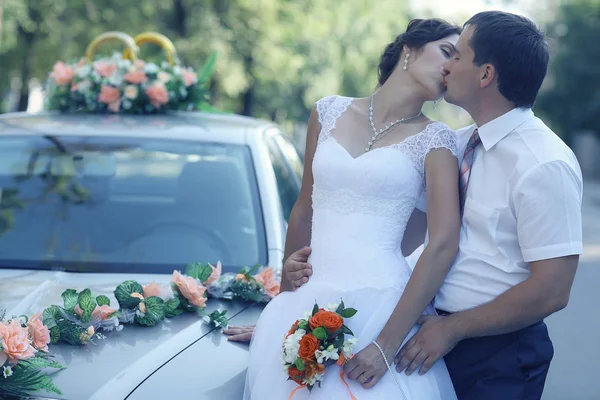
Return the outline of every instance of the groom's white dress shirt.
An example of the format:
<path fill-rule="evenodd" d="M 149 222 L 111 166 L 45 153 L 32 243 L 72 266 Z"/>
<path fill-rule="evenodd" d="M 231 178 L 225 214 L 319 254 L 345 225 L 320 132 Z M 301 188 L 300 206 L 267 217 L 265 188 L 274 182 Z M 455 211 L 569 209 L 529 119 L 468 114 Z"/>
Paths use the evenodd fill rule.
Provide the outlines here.
<path fill-rule="evenodd" d="M 435 301 L 435 308 L 450 312 L 457 312 L 487 303 L 512 287 L 527 279 L 530 274 L 529 263 L 534 261 L 582 254 L 582 176 L 579 164 L 571 149 L 529 109 L 515 109 L 478 128 L 482 143 L 476 150 L 476 158 L 472 167 L 461 230 L 458 255 Z M 477 126 L 473 125 L 459 130 L 460 142 L 459 155 L 461 158 L 469 138 Z"/>

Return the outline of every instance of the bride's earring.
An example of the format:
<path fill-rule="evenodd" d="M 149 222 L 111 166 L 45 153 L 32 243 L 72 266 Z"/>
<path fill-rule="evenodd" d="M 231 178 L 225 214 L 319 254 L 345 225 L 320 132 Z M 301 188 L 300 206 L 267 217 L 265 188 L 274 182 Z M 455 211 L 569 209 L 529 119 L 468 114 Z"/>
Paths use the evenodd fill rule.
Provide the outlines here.
<path fill-rule="evenodd" d="M 408 68 L 408 61 L 410 54 L 411 53 L 407 53 L 405 57 L 404 62 L 403 70 L 407 70 Z"/>

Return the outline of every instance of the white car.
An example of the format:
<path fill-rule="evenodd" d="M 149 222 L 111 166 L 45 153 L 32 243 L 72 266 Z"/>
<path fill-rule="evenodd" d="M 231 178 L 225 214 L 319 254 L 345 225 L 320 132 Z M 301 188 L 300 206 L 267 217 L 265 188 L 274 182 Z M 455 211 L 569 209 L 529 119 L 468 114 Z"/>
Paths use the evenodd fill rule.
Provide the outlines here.
<path fill-rule="evenodd" d="M 141 283 L 168 283 L 174 270 L 183 270 L 189 262 L 222 262 L 224 272 L 237 272 L 241 267 L 258 265 L 281 267 L 287 218 L 299 192 L 303 164 L 293 145 L 273 123 L 238 116 L 187 112 L 152 116 L 32 114 L 7 114 L 0 116 L 0 310 L 6 308 L 9 315 L 31 314 L 53 304 L 62 304 L 61 293 L 66 289 L 90 288 L 95 295 L 104 294 L 114 301 L 112 290 L 124 280 L 134 279 Z M 54 382 L 65 395 L 36 394 L 42 398 L 115 400 L 126 399 L 240 399 L 244 385 L 248 347 L 228 342 L 221 332 L 200 321 L 197 316 L 187 313 L 153 327 L 128 326 L 86 346 L 50 345 L 50 350 L 67 369 L 53 375 Z M 254 324 L 262 308 L 256 304 L 210 299 L 206 310 L 227 308 L 231 324 Z"/>

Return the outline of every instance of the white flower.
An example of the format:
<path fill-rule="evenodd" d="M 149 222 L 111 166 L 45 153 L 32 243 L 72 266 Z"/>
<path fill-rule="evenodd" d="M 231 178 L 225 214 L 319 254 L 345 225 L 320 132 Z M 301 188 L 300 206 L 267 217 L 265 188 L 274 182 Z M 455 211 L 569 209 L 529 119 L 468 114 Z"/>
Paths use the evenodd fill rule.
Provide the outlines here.
<path fill-rule="evenodd" d="M 122 57 L 122 54 L 119 52 L 114 52 L 112 56 L 111 55 L 111 59 L 116 61 L 124 59 Z"/>
<path fill-rule="evenodd" d="M 85 77 L 90 74 L 91 70 L 91 66 L 87 64 L 78 68 L 76 72 L 76 75 L 81 78 Z"/>
<path fill-rule="evenodd" d="M 312 316 L 312 312 L 310 311 L 308 311 L 304 313 L 302 317 L 303 320 L 308 321 Z"/>
<path fill-rule="evenodd" d="M 158 66 L 152 63 L 148 63 L 144 64 L 144 72 L 146 72 L 148 74 L 153 74 L 157 73 L 159 69 Z"/>
<path fill-rule="evenodd" d="M 335 312 L 338 308 L 340 304 L 338 303 L 328 303 L 328 304 L 324 306 L 324 309 L 328 311 Z"/>
<path fill-rule="evenodd" d="M 339 358 L 338 349 L 337 349 L 332 345 L 331 345 L 325 350 L 316 350 L 315 355 L 319 364 L 323 364 L 326 361 L 331 359 L 337 361 Z"/>
<path fill-rule="evenodd" d="M 79 93 L 84 93 L 90 89 L 91 87 L 91 83 L 90 81 L 86 79 L 87 80 L 82 80 L 81 82 L 77 83 L 77 91 L 81 92 Z"/>
<path fill-rule="evenodd" d="M 348 358 L 352 356 L 354 351 L 354 349 L 358 343 L 358 339 L 356 338 L 351 338 L 347 340 L 346 340 L 343 345 L 343 352 L 345 357 Z"/>
<path fill-rule="evenodd" d="M 169 73 L 162 71 L 157 74 L 158 81 L 159 80 L 164 83 L 165 83 L 169 82 L 171 78 Z"/>
<path fill-rule="evenodd" d="M 123 330 L 123 325 L 119 325 L 116 327 L 116 331 L 119 332 L 122 330 Z"/>
<path fill-rule="evenodd" d="M 293 334 L 287 337 L 284 342 L 284 349 L 283 356 L 285 361 L 291 364 L 295 363 L 296 359 L 298 358 L 298 354 L 300 346 L 300 341 L 304 335 L 305 335 L 306 331 L 299 329 Z"/>
<path fill-rule="evenodd" d="M 181 76 L 182 75 L 182 71 L 181 67 L 177 66 L 176 65 L 173 69 L 173 74 L 177 76 Z"/>
<path fill-rule="evenodd" d="M 139 90 L 138 90 L 137 86 L 133 85 L 129 85 L 125 87 L 124 93 L 125 97 L 133 100 L 137 98 L 139 94 Z"/>
<path fill-rule="evenodd" d="M 117 72 L 116 72 L 112 74 L 108 81 L 111 85 L 116 86 L 120 86 L 123 82 L 124 77 L 123 76 L 121 73 Z"/>
<path fill-rule="evenodd" d="M 18 320 L 19 324 L 23 326 L 27 324 L 27 317 L 23 316 L 19 316 L 21 317 L 18 317 Z"/>
<path fill-rule="evenodd" d="M 13 375 L 13 371 L 11 367 L 10 366 L 6 366 L 4 367 L 3 368 L 3 374 L 4 378 L 7 378 Z"/>

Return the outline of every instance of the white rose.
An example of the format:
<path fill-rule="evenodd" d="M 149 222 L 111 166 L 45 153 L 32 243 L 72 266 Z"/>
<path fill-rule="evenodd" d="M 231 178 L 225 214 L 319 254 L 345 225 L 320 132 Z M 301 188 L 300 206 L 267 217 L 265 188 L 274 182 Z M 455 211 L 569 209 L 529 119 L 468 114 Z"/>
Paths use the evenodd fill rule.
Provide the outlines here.
<path fill-rule="evenodd" d="M 126 98 L 133 100 L 137 98 L 139 94 L 139 90 L 138 90 L 137 86 L 132 85 L 128 85 L 125 89 L 124 94 Z"/>

